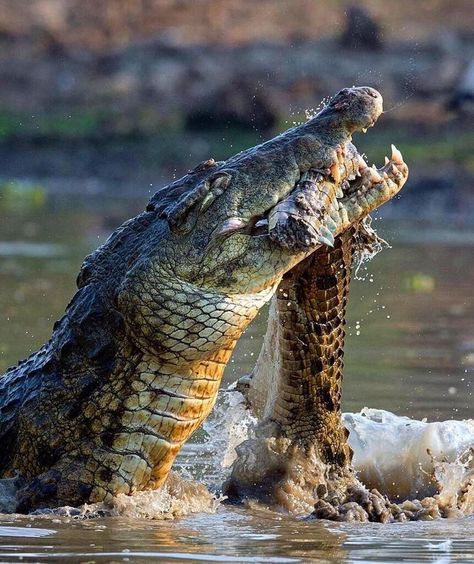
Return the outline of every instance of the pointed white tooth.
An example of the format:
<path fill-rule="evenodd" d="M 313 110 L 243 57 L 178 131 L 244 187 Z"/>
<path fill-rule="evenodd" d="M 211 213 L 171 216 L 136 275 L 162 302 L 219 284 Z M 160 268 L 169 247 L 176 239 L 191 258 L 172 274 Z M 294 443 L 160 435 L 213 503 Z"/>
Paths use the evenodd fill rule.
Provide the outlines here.
<path fill-rule="evenodd" d="M 366 133 L 367 132 L 367 128 L 362 128 L 363 133 Z"/>
<path fill-rule="evenodd" d="M 359 169 L 363 169 L 367 168 L 367 164 L 361 155 L 358 155 L 358 157 Z"/>
<path fill-rule="evenodd" d="M 288 219 L 289 215 L 285 212 L 279 211 L 278 212 L 270 213 L 268 220 L 268 227 L 269 231 L 271 231 L 276 227 L 277 223 L 285 223 Z"/>
<path fill-rule="evenodd" d="M 209 192 L 202 201 L 200 210 L 201 212 L 205 212 L 210 206 L 216 198 L 216 194 L 212 192 Z"/>
<path fill-rule="evenodd" d="M 402 164 L 403 162 L 403 158 L 401 153 L 393 144 L 391 145 L 392 153 L 391 160 L 398 164 Z"/>
<path fill-rule="evenodd" d="M 390 161 L 386 155 L 385 158 L 385 165 L 389 163 Z"/>
<path fill-rule="evenodd" d="M 388 172 L 384 172 L 383 175 L 383 177 L 385 180 L 389 178 L 389 177 L 387 173 Z"/>
<path fill-rule="evenodd" d="M 370 175 L 370 177 L 373 182 L 378 182 L 382 181 L 382 178 L 379 173 L 375 167 L 375 165 L 369 169 Z"/>
<path fill-rule="evenodd" d="M 331 247 L 335 246 L 334 245 L 334 237 L 330 230 L 324 226 L 320 226 L 320 233 L 318 237 L 317 237 L 319 241 Z"/>
<path fill-rule="evenodd" d="M 329 216 L 328 216 L 326 217 L 325 218 L 325 223 L 329 230 L 333 233 L 337 230 L 337 225 L 335 221 Z M 334 210 L 337 211 L 337 208 Z"/>
<path fill-rule="evenodd" d="M 226 236 L 243 229 L 247 227 L 248 223 L 242 219 L 237 217 L 231 217 L 226 220 L 222 223 L 220 227 L 216 228 L 212 235 L 212 238 Z"/>
<path fill-rule="evenodd" d="M 341 187 L 342 186 L 338 186 L 336 193 L 336 197 L 338 198 L 342 198 L 344 195 L 343 191 Z"/>

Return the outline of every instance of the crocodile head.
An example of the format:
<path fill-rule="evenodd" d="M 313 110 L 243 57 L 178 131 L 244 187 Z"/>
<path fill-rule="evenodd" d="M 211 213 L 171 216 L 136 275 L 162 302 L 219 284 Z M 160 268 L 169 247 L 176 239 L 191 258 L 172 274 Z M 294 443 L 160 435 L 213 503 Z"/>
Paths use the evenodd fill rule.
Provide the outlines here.
<path fill-rule="evenodd" d="M 361 131 L 366 132 L 369 127 L 373 126 L 383 111 L 383 98 L 377 90 L 369 87 L 354 87 L 343 89 L 334 96 L 325 107 L 315 118 L 319 121 L 327 120 L 327 123 L 333 132 L 338 129 L 342 129 L 350 132 L 351 134 L 357 131 Z"/>
<path fill-rule="evenodd" d="M 378 169 L 369 167 L 352 143 L 352 134 L 372 127 L 382 112 L 382 96 L 375 90 L 368 87 L 342 89 L 319 114 L 305 124 L 294 128 L 266 143 L 239 154 L 221 164 L 209 161 L 152 199 L 151 207 L 158 215 L 166 218 L 170 227 L 170 243 L 175 271 L 179 277 L 201 286 L 231 293 L 253 293 L 274 286 L 284 273 L 323 243 L 332 245 L 335 236 L 365 217 L 368 213 L 393 197 L 406 181 L 408 170 L 399 151 L 393 147 L 391 157 Z"/>
<path fill-rule="evenodd" d="M 206 162 L 184 177 L 156 194 L 151 200 L 144 215 L 133 220 L 129 228 L 130 250 L 120 258 L 126 269 L 114 300 L 126 324 L 128 334 L 139 347 L 174 362 L 185 360 L 199 362 L 224 350 L 229 351 L 261 307 L 271 298 L 283 276 L 322 245 L 332 245 L 336 236 L 361 221 L 373 210 L 394 196 L 404 184 L 409 171 L 395 148 L 391 159 L 379 169 L 369 168 L 351 142 L 352 133 L 373 123 L 381 111 L 381 95 L 369 88 L 345 89 L 319 114 L 302 126 L 296 127 L 268 142 L 239 154 L 222 163 Z M 118 232 L 108 244 L 112 262 L 117 238 L 124 240 L 125 234 Z M 222 316 L 219 331 L 215 330 L 215 318 Z M 113 265 L 103 273 L 108 275 Z"/>
<path fill-rule="evenodd" d="M 270 223 L 270 237 L 286 248 L 296 251 L 315 247 L 319 241 L 333 246 L 335 236 L 351 225 L 357 225 L 368 213 L 393 197 L 403 186 L 408 176 L 408 169 L 399 150 L 392 144 L 390 159 L 386 156 L 384 165 L 379 168 L 369 166 L 352 142 L 352 133 L 365 132 L 373 126 L 382 112 L 383 103 L 381 95 L 374 89 L 367 87 L 342 89 L 329 103 L 326 107 L 306 125 L 316 127 L 324 148 L 320 153 L 330 159 L 320 160 L 318 169 L 311 169 L 302 175 L 301 181 L 291 195 L 272 209 L 269 215 Z M 325 182 L 315 183 L 318 178 L 325 177 Z"/>

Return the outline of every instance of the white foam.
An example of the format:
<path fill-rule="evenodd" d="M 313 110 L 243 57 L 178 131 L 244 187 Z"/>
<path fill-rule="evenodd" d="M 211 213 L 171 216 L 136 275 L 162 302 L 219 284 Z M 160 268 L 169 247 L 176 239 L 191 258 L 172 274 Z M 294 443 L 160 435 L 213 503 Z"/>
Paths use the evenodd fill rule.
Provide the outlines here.
<path fill-rule="evenodd" d="M 418 498 L 440 494 L 447 505 L 455 505 L 454 501 L 462 488 L 469 489 L 463 503 L 467 513 L 474 512 L 474 486 L 469 486 L 469 481 L 474 478 L 474 457 L 470 453 L 474 447 L 474 420 L 452 420 L 441 422 L 427 422 L 396 415 L 384 410 L 364 408 L 360 413 L 343 413 L 343 422 L 350 432 L 349 443 L 354 452 L 353 464 L 361 481 L 370 488 L 375 488 L 395 500 Z M 213 452 L 214 465 L 221 467 L 219 478 L 223 481 L 227 477 L 229 469 L 236 457 L 236 447 L 246 439 L 252 437 L 256 420 L 245 407 L 245 400 L 239 392 L 226 392 L 221 399 L 220 405 L 205 425 L 209 438 L 206 448 Z"/>
<path fill-rule="evenodd" d="M 474 469 L 472 458 L 467 454 L 474 446 L 474 420 L 461 421 L 453 420 L 441 422 L 428 422 L 411 419 L 382 410 L 365 408 L 359 413 L 347 413 L 343 415 L 343 421 L 350 432 L 349 442 L 354 451 L 353 463 L 361 479 L 367 486 L 376 488 L 393 498 L 405 499 L 410 498 L 420 498 L 435 494 L 441 488 L 455 490 L 459 489 L 460 482 L 466 479 Z"/>
<path fill-rule="evenodd" d="M 78 508 L 67 506 L 51 509 L 42 509 L 34 511 L 35 515 L 71 517 L 75 519 L 82 519 L 107 516 L 121 516 L 138 519 L 168 520 L 196 513 L 215 513 L 222 499 L 211 493 L 202 483 L 182 478 L 175 472 L 171 472 L 166 482 L 159 490 L 139 492 L 133 495 L 120 494 L 108 502 L 102 502 L 91 504 L 85 504 Z M 0 479 L 0 513 L 14 513 L 16 508 L 16 493 L 18 485 L 13 479 Z"/>
<path fill-rule="evenodd" d="M 112 516 L 125 516 L 129 518 L 141 518 L 159 520 L 167 520 L 185 516 L 194 513 L 214 513 L 219 505 L 221 500 L 208 491 L 204 485 L 192 480 L 187 480 L 182 478 L 174 472 L 171 472 L 166 482 L 159 490 L 139 492 L 133 495 L 120 494 L 108 503 L 85 504 L 81 509 L 81 516 L 92 517 L 105 515 Z"/>
<path fill-rule="evenodd" d="M 228 476 L 224 469 L 230 468 L 236 457 L 236 447 L 250 436 L 257 420 L 247 408 L 242 393 L 235 391 L 226 391 L 220 395 L 218 404 L 215 407 L 211 416 L 204 422 L 203 427 L 207 434 L 208 439 L 205 447 L 211 452 L 215 466 L 221 469 L 221 473 L 220 477 L 223 479 Z"/>

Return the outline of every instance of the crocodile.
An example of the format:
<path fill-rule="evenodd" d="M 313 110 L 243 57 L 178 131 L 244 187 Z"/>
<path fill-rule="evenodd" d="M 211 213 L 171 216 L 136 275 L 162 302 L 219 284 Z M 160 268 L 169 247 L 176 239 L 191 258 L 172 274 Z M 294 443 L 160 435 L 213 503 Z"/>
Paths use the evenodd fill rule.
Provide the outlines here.
<path fill-rule="evenodd" d="M 39 350 L 0 377 L 0 478 L 19 476 L 18 511 L 26 512 L 39 508 L 110 500 L 113 496 L 161 487 L 166 479 L 178 451 L 211 411 L 216 398 L 223 372 L 238 339 L 262 306 L 270 300 L 284 276 L 319 248 L 331 248 L 338 236 L 362 221 L 371 211 L 397 194 L 406 179 L 407 169 L 398 153 L 379 170 L 368 167 L 351 142 L 353 133 L 371 127 L 382 112 L 382 96 L 370 86 L 342 89 L 316 116 L 266 142 L 218 163 L 211 158 L 152 196 L 145 210 L 119 227 L 100 248 L 85 258 L 77 278 L 77 290 L 61 319 L 55 323 L 50 340 Z"/>

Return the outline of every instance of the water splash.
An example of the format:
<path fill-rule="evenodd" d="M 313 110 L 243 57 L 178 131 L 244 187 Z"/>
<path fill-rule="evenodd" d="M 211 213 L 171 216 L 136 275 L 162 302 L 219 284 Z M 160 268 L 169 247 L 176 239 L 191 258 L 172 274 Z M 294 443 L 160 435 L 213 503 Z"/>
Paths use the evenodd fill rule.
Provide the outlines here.
<path fill-rule="evenodd" d="M 329 509 L 334 513 L 325 517 L 340 520 L 368 520 L 363 508 L 380 506 L 380 520 L 430 520 L 435 518 L 468 515 L 474 513 L 474 421 L 450 421 L 429 423 L 395 415 L 383 410 L 364 408 L 359 414 L 347 413 L 342 416 L 349 433 L 349 443 L 354 452 L 353 465 L 360 483 L 348 476 L 336 477 L 334 484 L 347 482 L 349 488 L 344 492 L 336 492 L 344 501 Z M 241 429 L 248 429 L 247 442 L 238 449 L 239 460 L 234 470 L 241 479 L 247 471 L 251 478 L 244 476 L 243 483 L 256 483 L 257 500 L 268 489 L 267 496 L 276 507 L 297 515 L 311 510 L 318 484 L 326 484 L 329 488 L 333 487 L 326 471 L 318 466 L 317 457 L 305 456 L 285 439 L 255 433 L 255 420 L 237 410 L 238 406 L 234 399 L 226 412 L 226 427 L 232 429 L 234 414 Z M 235 459 L 236 440 L 231 451 L 224 454 L 227 461 Z M 268 484 L 268 478 L 276 474 L 275 484 Z M 278 477 L 278 470 L 286 476 L 282 481 Z M 253 492 L 248 491 L 250 500 Z"/>
<path fill-rule="evenodd" d="M 468 455 L 474 444 L 474 420 L 463 421 L 427 422 L 396 415 L 384 410 L 364 408 L 359 414 L 347 413 L 343 415 L 343 420 L 350 433 L 349 442 L 354 452 L 353 463 L 362 482 L 370 488 L 376 488 L 393 499 L 400 500 L 412 498 L 420 498 L 440 494 L 443 502 L 454 505 L 457 499 L 453 492 L 459 490 L 469 474 L 474 472 L 473 457 Z"/>
<path fill-rule="evenodd" d="M 215 513 L 222 499 L 214 495 L 202 484 L 196 481 L 182 478 L 175 472 L 171 472 L 165 484 L 159 490 L 149 491 L 143 491 L 131 496 L 123 494 L 117 496 L 107 503 L 86 504 L 80 508 L 80 517 L 121 516 L 132 518 L 160 520 L 173 519 L 195 513 Z"/>
<path fill-rule="evenodd" d="M 215 513 L 223 498 L 210 492 L 205 485 L 194 480 L 185 479 L 175 472 L 171 472 L 166 482 L 159 490 L 138 492 L 134 495 L 119 494 L 110 501 L 91 504 L 85 504 L 79 507 L 64 506 L 58 508 L 34 510 L 31 515 L 47 517 L 67 517 L 80 520 L 93 518 L 119 516 L 134 519 L 168 520 L 189 515 L 195 513 Z M 16 493 L 20 483 L 15 479 L 0 479 L 0 513 L 14 513 L 16 508 Z"/>
<path fill-rule="evenodd" d="M 354 452 L 353 464 L 360 480 L 369 488 L 374 488 L 398 503 L 403 510 L 416 518 L 429 519 L 441 516 L 460 516 L 474 513 L 474 420 L 436 422 L 430 423 L 396 415 L 383 410 L 365 408 L 359 413 L 344 413 L 343 420 L 350 432 L 349 443 Z M 121 494 L 108 503 L 85 504 L 79 508 L 66 507 L 37 511 L 35 515 L 66 516 L 79 519 L 107 516 L 167 520 L 195 513 L 214 513 L 223 499 L 218 490 L 230 474 L 230 469 L 237 456 L 236 450 L 245 440 L 255 438 L 256 419 L 247 408 L 243 394 L 237 391 L 222 392 L 213 414 L 204 425 L 207 437 L 204 443 L 193 445 L 193 460 L 203 457 L 199 481 L 183 476 L 185 469 L 172 473 L 164 486 L 159 491 L 144 491 L 131 496 Z M 291 461 L 295 487 L 283 492 L 278 504 L 291 513 L 300 515 L 311 511 L 312 502 L 306 494 L 307 484 L 319 481 L 317 470 L 295 456 Z M 19 481 L 13 478 L 0 480 L 0 512 L 13 512 L 16 504 L 15 497 Z M 291 451 L 285 443 L 281 449 L 283 455 Z M 272 443 L 273 454 L 281 447 Z"/>
<path fill-rule="evenodd" d="M 220 394 L 220 399 L 211 416 L 205 422 L 203 427 L 207 434 L 206 446 L 211 454 L 213 463 L 215 467 L 221 469 L 220 476 L 221 480 L 226 478 L 228 473 L 226 469 L 230 468 L 236 457 L 236 450 L 237 446 L 250 437 L 257 422 L 257 418 L 253 416 L 246 406 L 244 398 L 240 392 L 231 389 Z"/>

